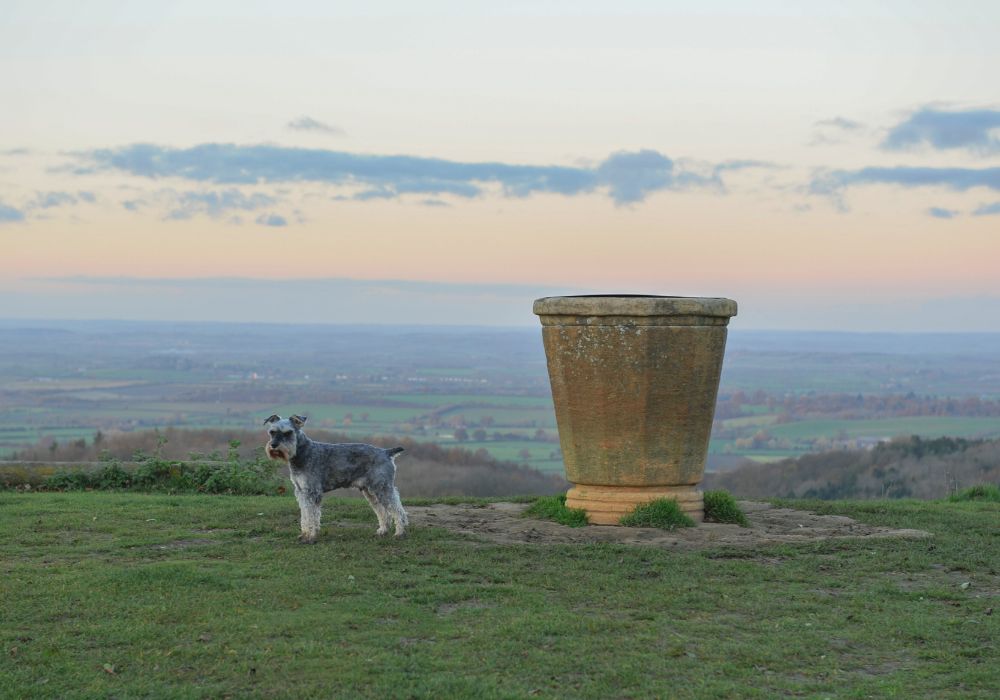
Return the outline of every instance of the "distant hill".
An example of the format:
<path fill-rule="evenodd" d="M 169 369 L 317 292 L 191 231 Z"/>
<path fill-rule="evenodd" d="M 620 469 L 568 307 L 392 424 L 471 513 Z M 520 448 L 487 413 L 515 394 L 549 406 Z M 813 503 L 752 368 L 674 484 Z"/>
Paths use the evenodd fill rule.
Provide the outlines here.
<path fill-rule="evenodd" d="M 929 499 L 945 497 L 956 490 L 984 483 L 1000 484 L 1000 440 L 969 440 L 954 438 L 923 439 L 911 436 L 880 444 L 870 450 L 841 450 L 808 455 L 771 463 L 746 465 L 731 471 L 707 474 L 705 488 L 721 488 L 746 498 L 779 497 L 834 499 L 911 498 Z"/>

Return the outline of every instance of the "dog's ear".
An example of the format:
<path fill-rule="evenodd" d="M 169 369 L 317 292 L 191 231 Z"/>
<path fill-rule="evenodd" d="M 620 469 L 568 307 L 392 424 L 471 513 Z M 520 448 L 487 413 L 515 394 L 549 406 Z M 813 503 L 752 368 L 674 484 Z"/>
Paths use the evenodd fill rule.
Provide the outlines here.
<path fill-rule="evenodd" d="M 264 425 L 265 425 L 281 420 L 280 416 L 279 416 L 275 414 L 273 415 L 272 415 L 264 421 Z"/>
<path fill-rule="evenodd" d="M 299 429 L 307 421 L 307 417 L 297 415 L 293 415 L 289 418 L 293 424 L 295 428 Z"/>

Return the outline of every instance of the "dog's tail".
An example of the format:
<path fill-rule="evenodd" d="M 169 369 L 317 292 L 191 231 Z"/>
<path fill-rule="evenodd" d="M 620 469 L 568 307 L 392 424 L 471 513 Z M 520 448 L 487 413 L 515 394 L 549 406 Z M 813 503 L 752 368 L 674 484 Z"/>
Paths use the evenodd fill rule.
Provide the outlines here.
<path fill-rule="evenodd" d="M 400 453 L 405 452 L 404 448 L 400 447 L 394 447 L 396 448 L 385 449 L 387 456 L 391 458 Z"/>

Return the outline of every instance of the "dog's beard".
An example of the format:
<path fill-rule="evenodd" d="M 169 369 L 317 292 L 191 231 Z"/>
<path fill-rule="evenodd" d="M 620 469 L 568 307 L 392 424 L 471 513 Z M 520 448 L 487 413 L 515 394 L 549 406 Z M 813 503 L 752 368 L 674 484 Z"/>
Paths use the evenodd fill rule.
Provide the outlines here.
<path fill-rule="evenodd" d="M 279 460 L 288 461 L 289 457 L 288 453 L 282 448 L 273 448 L 268 445 L 266 449 L 268 457 L 275 460 Z"/>

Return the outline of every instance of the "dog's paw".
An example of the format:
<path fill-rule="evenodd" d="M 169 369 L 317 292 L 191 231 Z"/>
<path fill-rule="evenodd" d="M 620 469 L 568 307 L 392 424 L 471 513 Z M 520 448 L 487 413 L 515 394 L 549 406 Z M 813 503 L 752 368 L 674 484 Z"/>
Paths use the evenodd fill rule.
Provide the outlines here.
<path fill-rule="evenodd" d="M 407 537 L 407 532 L 405 531 L 397 531 L 393 536 L 397 539 L 403 539 Z"/>
<path fill-rule="evenodd" d="M 375 532 L 376 536 L 383 537 L 387 534 L 388 530 L 387 528 L 378 528 Z"/>
<path fill-rule="evenodd" d="M 302 544 L 317 544 L 317 536 L 304 533 L 298 537 L 298 542 Z"/>

